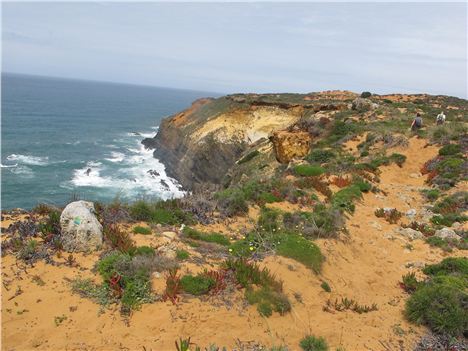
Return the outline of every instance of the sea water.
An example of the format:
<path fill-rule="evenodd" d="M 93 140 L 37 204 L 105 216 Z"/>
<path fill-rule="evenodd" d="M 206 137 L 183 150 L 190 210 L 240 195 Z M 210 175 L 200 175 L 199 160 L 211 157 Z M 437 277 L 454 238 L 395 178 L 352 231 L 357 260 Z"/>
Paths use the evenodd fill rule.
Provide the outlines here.
<path fill-rule="evenodd" d="M 155 136 L 161 119 L 186 108 L 197 98 L 217 95 L 213 93 L 133 85 L 39 77 L 3 73 L 2 77 L 1 116 L 1 180 L 2 210 L 19 207 L 29 209 L 39 203 L 46 203 L 60 206 L 77 197 L 94 201 L 110 201 L 117 197 L 125 201 L 131 201 L 142 197 L 164 199 L 183 196 L 183 192 L 177 181 L 166 176 L 164 165 L 152 156 L 152 150 L 146 150 L 141 143 L 142 139 Z"/>

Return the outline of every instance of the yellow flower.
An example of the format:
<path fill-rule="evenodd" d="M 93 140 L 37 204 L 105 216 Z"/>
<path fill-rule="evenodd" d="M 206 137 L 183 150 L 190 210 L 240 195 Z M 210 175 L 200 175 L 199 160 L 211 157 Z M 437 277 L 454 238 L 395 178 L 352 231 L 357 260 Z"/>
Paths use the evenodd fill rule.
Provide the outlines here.
<path fill-rule="evenodd" d="M 252 251 L 255 249 L 251 246 L 250 249 Z"/>
<path fill-rule="evenodd" d="M 234 250 L 231 248 L 230 247 L 229 252 L 232 252 Z"/>

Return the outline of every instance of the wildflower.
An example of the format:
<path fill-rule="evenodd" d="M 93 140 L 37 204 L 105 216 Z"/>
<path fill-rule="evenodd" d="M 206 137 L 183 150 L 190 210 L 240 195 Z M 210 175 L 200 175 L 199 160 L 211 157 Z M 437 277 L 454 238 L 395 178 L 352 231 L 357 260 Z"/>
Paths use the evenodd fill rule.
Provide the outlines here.
<path fill-rule="evenodd" d="M 229 252 L 232 252 L 234 250 L 231 248 L 229 248 Z"/>
<path fill-rule="evenodd" d="M 254 249 L 251 245 L 250 250 L 251 251 L 255 250 Z"/>

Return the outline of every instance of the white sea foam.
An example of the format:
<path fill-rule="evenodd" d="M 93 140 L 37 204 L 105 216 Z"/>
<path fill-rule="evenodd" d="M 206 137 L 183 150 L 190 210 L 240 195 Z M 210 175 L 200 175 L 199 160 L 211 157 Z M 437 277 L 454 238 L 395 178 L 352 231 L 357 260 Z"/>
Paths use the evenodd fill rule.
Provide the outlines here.
<path fill-rule="evenodd" d="M 122 162 L 124 159 L 126 155 L 124 153 L 118 152 L 111 152 L 111 157 L 105 159 L 108 160 L 108 161 L 117 163 L 118 162 Z"/>
<path fill-rule="evenodd" d="M 12 167 L 10 171 L 15 174 L 21 177 L 26 178 L 32 178 L 34 177 L 34 173 L 30 167 L 22 165 L 20 165 L 18 166 L 13 168 Z"/>
<path fill-rule="evenodd" d="M 17 167 L 18 164 L 17 163 L 13 165 L 6 165 L 0 164 L 0 167 L 3 168 L 12 168 Z"/>
<path fill-rule="evenodd" d="M 6 160 L 11 161 L 18 161 L 16 162 L 20 164 L 33 165 L 40 166 L 44 166 L 48 164 L 48 157 L 42 157 L 26 155 L 16 154 L 12 154 L 8 156 L 7 155 Z"/>
<path fill-rule="evenodd" d="M 112 190 L 120 193 L 124 196 L 133 197 L 140 195 L 144 195 L 157 196 L 164 199 L 179 197 L 183 196 L 185 193 L 174 179 L 168 177 L 165 171 L 164 165 L 158 160 L 154 158 L 152 150 L 147 150 L 140 142 L 142 134 L 138 140 L 134 140 L 136 147 L 127 147 L 128 153 L 114 152 L 111 153 L 112 158 L 107 158 L 106 160 L 119 164 L 118 169 L 113 168 L 106 168 L 101 162 L 95 161 L 88 162 L 85 167 L 75 170 L 71 182 L 72 186 L 83 187 L 94 187 Z"/>

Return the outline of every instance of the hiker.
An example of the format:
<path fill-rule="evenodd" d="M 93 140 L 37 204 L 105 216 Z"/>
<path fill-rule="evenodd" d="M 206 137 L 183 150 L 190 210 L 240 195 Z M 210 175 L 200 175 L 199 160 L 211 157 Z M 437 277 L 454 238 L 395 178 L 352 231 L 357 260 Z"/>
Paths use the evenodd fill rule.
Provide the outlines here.
<path fill-rule="evenodd" d="M 411 129 L 412 131 L 416 131 L 421 128 L 422 128 L 423 122 L 422 118 L 419 112 L 418 114 L 417 112 L 416 116 L 411 125 Z"/>
<path fill-rule="evenodd" d="M 446 117 L 444 113 L 443 114 L 443 110 L 441 113 L 437 115 L 436 122 L 437 125 L 441 125 L 445 123 Z"/>

